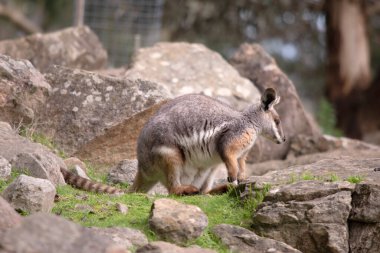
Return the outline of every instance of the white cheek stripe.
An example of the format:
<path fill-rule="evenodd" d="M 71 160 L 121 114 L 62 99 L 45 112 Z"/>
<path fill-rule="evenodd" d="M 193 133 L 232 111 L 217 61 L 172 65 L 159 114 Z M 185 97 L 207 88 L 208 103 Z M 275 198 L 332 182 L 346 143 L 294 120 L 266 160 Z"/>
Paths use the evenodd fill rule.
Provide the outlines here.
<path fill-rule="evenodd" d="M 277 127 L 274 121 L 272 124 L 275 135 L 277 140 L 281 142 L 283 141 L 280 135 Z"/>

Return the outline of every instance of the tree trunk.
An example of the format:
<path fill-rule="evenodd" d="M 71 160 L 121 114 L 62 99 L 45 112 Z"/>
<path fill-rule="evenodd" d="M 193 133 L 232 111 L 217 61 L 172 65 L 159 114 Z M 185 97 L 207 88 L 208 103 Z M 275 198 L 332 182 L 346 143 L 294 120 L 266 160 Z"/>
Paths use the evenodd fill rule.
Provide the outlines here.
<path fill-rule="evenodd" d="M 326 95 L 333 104 L 336 110 L 338 127 L 342 129 L 347 136 L 354 138 L 361 138 L 362 134 L 360 128 L 357 115 L 362 102 L 362 97 L 363 91 L 369 87 L 370 81 L 370 62 L 369 47 L 366 23 L 366 12 L 364 0 L 326 0 L 325 5 L 327 32 L 327 53 L 328 62 Z"/>

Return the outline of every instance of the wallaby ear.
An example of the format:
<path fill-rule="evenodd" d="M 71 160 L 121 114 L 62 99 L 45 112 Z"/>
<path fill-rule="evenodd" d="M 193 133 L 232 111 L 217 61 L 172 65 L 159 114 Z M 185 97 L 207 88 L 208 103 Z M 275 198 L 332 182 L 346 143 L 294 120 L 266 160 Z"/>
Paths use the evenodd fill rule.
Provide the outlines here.
<path fill-rule="evenodd" d="M 280 102 L 280 98 L 281 97 L 277 96 L 276 91 L 272 88 L 267 88 L 264 92 L 261 98 L 262 106 L 264 110 L 268 110 Z"/>

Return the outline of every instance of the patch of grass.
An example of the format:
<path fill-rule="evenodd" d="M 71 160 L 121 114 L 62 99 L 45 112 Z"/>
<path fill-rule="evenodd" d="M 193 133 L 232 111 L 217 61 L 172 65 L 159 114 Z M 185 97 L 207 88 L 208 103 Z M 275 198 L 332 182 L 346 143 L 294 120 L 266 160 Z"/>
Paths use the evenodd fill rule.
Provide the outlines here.
<path fill-rule="evenodd" d="M 315 180 L 318 178 L 316 177 L 314 175 L 313 176 L 311 172 L 305 171 L 307 172 L 303 172 L 300 177 L 301 180 Z"/>
<path fill-rule="evenodd" d="M 33 124 L 25 126 L 25 125 L 20 126 L 17 130 L 19 135 L 20 135 L 34 142 L 39 143 L 45 146 L 62 158 L 67 158 L 66 154 L 61 150 L 60 150 L 54 142 L 49 138 L 42 134 L 37 132 L 33 126 Z"/>
<path fill-rule="evenodd" d="M 341 181 L 340 177 L 335 173 L 332 173 L 320 176 L 316 176 L 311 173 L 312 172 L 306 171 L 301 174 L 298 175 L 294 173 L 291 174 L 289 179 L 287 182 L 287 184 L 291 184 L 302 180 L 310 180 L 321 181 L 332 182 Z"/>
<path fill-rule="evenodd" d="M 348 182 L 356 184 L 361 182 L 365 179 L 363 178 L 365 177 L 358 175 L 354 176 L 351 176 L 347 177 L 345 181 L 349 181 Z"/>
<path fill-rule="evenodd" d="M 26 171 L 18 169 L 18 171 L 17 171 L 13 168 L 12 168 L 10 177 L 7 179 L 0 179 L 0 193 L 11 183 L 20 175 L 22 174 L 26 174 L 27 175 Z"/>
<path fill-rule="evenodd" d="M 332 182 L 341 181 L 340 177 L 334 173 L 331 173 L 329 176 L 329 180 L 328 181 Z"/>

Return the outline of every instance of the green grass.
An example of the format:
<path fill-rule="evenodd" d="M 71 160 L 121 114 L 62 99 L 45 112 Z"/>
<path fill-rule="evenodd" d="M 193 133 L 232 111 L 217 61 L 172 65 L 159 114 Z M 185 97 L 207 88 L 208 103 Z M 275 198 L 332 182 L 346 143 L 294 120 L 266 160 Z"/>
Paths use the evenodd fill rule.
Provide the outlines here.
<path fill-rule="evenodd" d="M 75 189 L 67 185 L 56 188 L 60 201 L 56 202 L 52 212 L 80 224 L 84 226 L 109 227 L 116 226 L 135 228 L 140 230 L 147 236 L 149 241 L 154 241 L 158 239 L 154 232 L 149 229 L 148 220 L 152 204 L 156 198 L 169 198 L 185 204 L 191 204 L 200 207 L 203 211 L 208 216 L 209 224 L 202 235 L 194 241 L 189 243 L 188 245 L 196 244 L 204 248 L 210 248 L 220 252 L 230 252 L 211 231 L 215 225 L 225 223 L 249 228 L 252 222 L 252 217 L 253 211 L 262 201 L 265 195 L 269 190 L 269 185 L 265 186 L 263 190 L 258 190 L 252 189 L 254 197 L 242 201 L 234 194 L 233 190 L 226 194 L 209 196 L 207 195 L 183 196 L 152 196 L 144 194 L 128 194 L 117 196 L 87 192 Z M 116 203 L 122 203 L 128 206 L 128 213 L 125 215 L 116 210 Z M 4 181 L 0 181 L 0 192 L 19 174 L 14 174 L 11 179 Z M 77 205 L 86 205 L 92 207 L 88 210 L 83 210 L 74 207 Z M 105 176 L 94 172 L 98 177 L 96 179 L 104 182 Z"/>
<path fill-rule="evenodd" d="M 347 177 L 345 181 L 349 181 L 348 182 L 356 184 L 362 182 L 365 178 L 363 176 L 357 175 L 355 176 L 351 176 Z"/>
<path fill-rule="evenodd" d="M 44 135 L 40 133 L 36 132 L 32 124 L 30 125 L 24 125 L 17 129 L 18 130 L 18 134 L 34 142 L 39 143 L 45 146 L 62 158 L 66 158 L 66 154 L 61 150 L 60 150 L 54 142 L 54 141 Z"/>
<path fill-rule="evenodd" d="M 297 175 L 296 173 L 292 173 L 289 178 L 289 180 L 285 183 L 290 184 L 303 180 L 307 180 L 322 181 L 331 182 L 342 181 L 338 175 L 334 173 L 330 173 L 325 175 L 319 176 L 317 176 L 313 175 L 310 171 L 306 171 L 301 174 Z"/>

